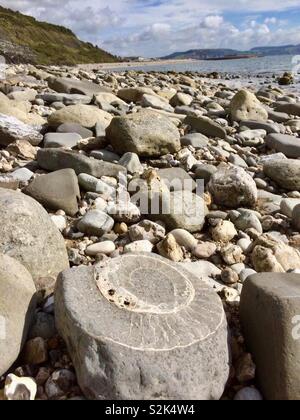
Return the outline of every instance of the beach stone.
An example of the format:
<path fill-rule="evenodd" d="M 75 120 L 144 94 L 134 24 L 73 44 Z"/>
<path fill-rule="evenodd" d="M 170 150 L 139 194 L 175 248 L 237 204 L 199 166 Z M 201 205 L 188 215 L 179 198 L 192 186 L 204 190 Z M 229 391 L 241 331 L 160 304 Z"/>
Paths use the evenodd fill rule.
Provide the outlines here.
<path fill-rule="evenodd" d="M 197 179 L 203 179 L 206 186 L 208 184 L 213 174 L 217 172 L 218 168 L 212 165 L 208 164 L 197 164 L 194 169 L 195 175 Z"/>
<path fill-rule="evenodd" d="M 16 118 L 12 116 L 8 116 L 0 113 L 0 145 L 7 146 L 12 143 L 19 140 L 26 140 L 32 145 L 36 146 L 42 142 L 43 137 L 38 130 L 31 126 L 24 123 Z"/>
<path fill-rule="evenodd" d="M 81 136 L 82 139 L 93 137 L 93 131 L 90 130 L 83 127 L 79 124 L 73 123 L 65 123 L 58 126 L 56 132 L 59 133 L 75 133 Z"/>
<path fill-rule="evenodd" d="M 132 102 L 136 103 L 141 101 L 143 97 L 144 94 L 155 95 L 154 91 L 150 88 L 144 87 L 135 87 L 133 88 L 126 88 L 118 90 L 117 95 L 118 97 L 127 102 Z"/>
<path fill-rule="evenodd" d="M 263 169 L 265 174 L 271 179 L 277 183 L 280 187 L 291 191 L 300 190 L 300 160 L 292 159 L 288 159 L 284 160 L 272 160 L 265 163 Z"/>
<path fill-rule="evenodd" d="M 22 182 L 27 182 L 33 177 L 34 173 L 30 170 L 28 168 L 24 167 L 25 168 L 19 168 L 9 174 L 13 179 Z"/>
<path fill-rule="evenodd" d="M 86 174 L 81 173 L 78 177 L 78 180 L 79 184 L 85 191 L 94 192 L 100 194 L 106 194 L 110 196 L 112 196 L 115 192 L 116 194 L 116 190 L 101 180 L 93 176 Z"/>
<path fill-rule="evenodd" d="M 106 132 L 107 137 L 116 152 L 121 153 L 131 152 L 135 153 L 139 156 L 150 157 L 157 157 L 169 153 L 176 153 L 180 148 L 180 137 L 179 132 L 170 119 L 153 111 L 147 110 L 143 110 L 139 112 L 122 117 L 115 117 L 112 121 Z"/>
<path fill-rule="evenodd" d="M 131 241 L 149 240 L 153 245 L 159 242 L 165 237 L 165 228 L 161 225 L 153 222 L 149 220 L 143 220 L 137 224 L 133 225 L 129 227 L 129 234 Z"/>
<path fill-rule="evenodd" d="M 263 273 L 249 277 L 244 284 L 241 297 L 240 314 L 245 338 L 248 346 L 254 358 L 257 370 L 257 377 L 261 391 L 267 400 L 298 400 L 300 396 L 300 369 L 298 361 L 300 357 L 299 336 L 297 324 L 299 325 L 300 285 L 300 274 L 285 274 Z"/>
<path fill-rule="evenodd" d="M 79 231 L 88 235 L 101 236 L 106 233 L 112 230 L 114 224 L 114 220 L 104 212 L 99 210 L 89 210 L 80 220 L 77 224 L 77 228 Z"/>
<path fill-rule="evenodd" d="M 141 105 L 144 107 L 149 107 L 154 109 L 163 110 L 169 112 L 173 112 L 174 110 L 172 106 L 168 103 L 168 101 L 163 98 L 156 95 L 154 95 L 144 94 L 141 101 Z"/>
<path fill-rule="evenodd" d="M 151 215 L 151 219 L 159 220 L 165 223 L 169 230 L 178 229 L 184 229 L 191 233 L 200 232 L 205 224 L 205 217 L 208 212 L 206 204 L 203 198 L 187 190 L 185 191 L 179 191 L 171 192 L 169 198 L 169 207 L 163 214 Z"/>
<path fill-rule="evenodd" d="M 259 121 L 263 122 L 268 120 L 268 113 L 261 103 L 254 94 L 249 91 L 242 89 L 235 95 L 230 104 L 230 111 L 231 117 L 233 121 L 242 121 L 247 120 Z"/>
<path fill-rule="evenodd" d="M 299 103 L 288 103 L 285 102 L 277 104 L 275 109 L 277 112 L 289 114 L 297 116 L 300 116 L 300 107 Z"/>
<path fill-rule="evenodd" d="M 192 254 L 196 257 L 202 259 L 207 259 L 214 255 L 217 250 L 217 246 L 215 243 L 211 242 L 201 242 L 203 243 L 198 243 L 192 250 Z"/>
<path fill-rule="evenodd" d="M 46 149 L 39 149 L 37 153 L 37 160 L 40 167 L 48 171 L 56 171 L 62 169 L 73 169 L 77 175 L 84 173 L 99 178 L 103 176 L 109 176 L 118 178 L 121 173 L 124 173 L 124 167 L 113 163 L 97 160 L 75 152 L 58 148 L 50 148 Z"/>
<path fill-rule="evenodd" d="M 221 220 L 216 226 L 211 229 L 212 238 L 217 242 L 225 242 L 223 243 L 229 242 L 236 236 L 237 236 L 238 232 L 236 230 L 234 225 L 231 221 Z"/>
<path fill-rule="evenodd" d="M 38 176 L 25 188 L 24 192 L 34 198 L 46 208 L 53 210 L 64 210 L 69 216 L 75 216 L 78 211 L 78 201 L 80 198 L 80 191 L 76 174 L 73 169 L 65 169 L 45 175 Z"/>
<path fill-rule="evenodd" d="M 281 213 L 287 216 L 287 217 L 292 218 L 293 214 L 293 212 L 296 206 L 300 205 L 300 198 L 286 198 L 282 199 L 280 206 Z"/>
<path fill-rule="evenodd" d="M 193 101 L 193 97 L 190 95 L 186 94 L 182 92 L 178 92 L 172 97 L 170 101 L 170 105 L 174 107 L 181 106 L 190 106 Z"/>
<path fill-rule="evenodd" d="M 294 207 L 292 215 L 292 221 L 294 226 L 300 231 L 300 204 L 299 204 Z"/>
<path fill-rule="evenodd" d="M 171 191 L 183 191 L 181 190 L 193 191 L 196 189 L 197 185 L 195 181 L 192 178 L 184 169 L 180 168 L 167 168 L 165 169 L 161 169 L 158 171 L 158 175 L 164 183 Z"/>
<path fill-rule="evenodd" d="M 241 206 L 246 206 L 253 207 L 257 200 L 257 187 L 252 177 L 242 168 L 234 166 L 225 166 L 223 167 L 219 167 L 217 172 L 211 177 L 208 187 L 213 197 L 215 203 L 231 208 L 237 208 Z"/>
<path fill-rule="evenodd" d="M 300 252 L 296 249 L 269 234 L 265 234 L 261 236 L 254 242 L 251 257 L 254 269 L 258 272 L 275 272 L 282 273 L 299 268 L 300 266 Z"/>
<path fill-rule="evenodd" d="M 90 156 L 96 159 L 101 160 L 108 162 L 113 162 L 117 163 L 120 159 L 120 156 L 118 155 L 117 154 L 105 149 L 101 149 L 103 150 L 95 150 L 90 153 Z"/>
<path fill-rule="evenodd" d="M 119 161 L 119 165 L 124 166 L 129 174 L 132 174 L 139 173 L 143 172 L 143 167 L 141 163 L 137 154 L 135 153 L 128 152 L 123 155 Z"/>
<path fill-rule="evenodd" d="M 45 363 L 48 359 L 48 351 L 46 342 L 43 338 L 39 337 L 37 337 L 27 341 L 22 352 L 22 356 L 21 357 L 24 364 L 33 365 Z"/>
<path fill-rule="evenodd" d="M 94 106 L 80 104 L 65 107 L 55 112 L 49 116 L 48 121 L 49 126 L 56 128 L 65 123 L 74 123 L 79 124 L 86 128 L 90 129 L 94 127 L 99 122 L 106 127 L 109 125 L 113 117 L 112 115 Z"/>
<path fill-rule="evenodd" d="M 34 314 L 36 303 L 35 295 L 36 289 L 32 277 L 25 267 L 16 260 L 6 255 L 0 254 L 0 351 L 1 355 L 0 362 L 0 376 L 4 374 L 11 366 L 15 361 L 19 355 L 27 336 L 28 330 Z"/>
<path fill-rule="evenodd" d="M 184 257 L 183 251 L 173 235 L 170 232 L 161 242 L 157 244 L 157 249 L 159 253 L 162 257 L 166 258 L 174 262 L 179 262 L 183 261 Z"/>
<path fill-rule="evenodd" d="M 300 157 L 300 138 L 289 135 L 279 134 L 269 134 L 266 138 L 266 143 L 268 147 L 282 153 L 289 158 L 296 158 Z"/>
<path fill-rule="evenodd" d="M 195 148 L 196 149 L 200 149 L 204 148 L 208 146 L 209 140 L 206 136 L 200 133 L 191 133 L 186 135 L 180 139 L 182 147 L 183 146 L 191 146 Z"/>
<path fill-rule="evenodd" d="M 62 77 L 60 78 L 49 78 L 48 83 L 49 87 L 57 92 L 62 93 L 72 93 L 76 94 L 85 95 L 92 97 L 97 94 L 103 92 L 110 92 L 109 88 L 99 85 L 89 81 L 77 80 L 73 78 Z"/>
<path fill-rule="evenodd" d="M 126 245 L 124 248 L 124 253 L 135 253 L 144 252 L 151 253 L 153 249 L 153 244 L 148 240 L 138 240 Z"/>
<path fill-rule="evenodd" d="M 245 209 L 240 209 L 238 210 L 240 214 L 238 217 L 231 218 L 236 228 L 241 231 L 245 232 L 249 229 L 255 229 L 259 234 L 263 234 L 263 229 L 260 221 L 258 217 L 253 211 Z"/>
<path fill-rule="evenodd" d="M 105 241 L 97 243 L 96 243 L 87 247 L 85 251 L 86 255 L 91 256 L 95 256 L 98 254 L 106 254 L 108 255 L 115 251 L 116 248 L 114 242 L 110 241 Z"/>
<path fill-rule="evenodd" d="M 139 221 L 141 217 L 141 213 L 138 207 L 133 203 L 129 201 L 118 201 L 116 202 L 112 202 L 108 203 L 108 205 L 106 209 L 106 212 L 117 222 L 131 223 L 135 223 Z"/>
<path fill-rule="evenodd" d="M 55 295 L 57 325 L 60 333 L 67 343 L 76 370 L 79 383 L 86 396 L 91 399 L 174 399 L 218 400 L 222 394 L 229 375 L 229 359 L 227 325 L 221 301 L 213 291 L 196 277 L 180 266 L 154 254 L 127 254 L 92 267 L 82 267 L 62 273 Z M 141 374 L 143 378 L 143 386 L 140 385 Z"/>
<path fill-rule="evenodd" d="M 44 147 L 47 148 L 57 148 L 61 147 L 68 148 L 72 148 L 76 146 L 77 144 L 82 138 L 79 134 L 75 133 L 47 133 L 44 137 Z"/>
<path fill-rule="evenodd" d="M 183 229 L 175 229 L 170 232 L 170 234 L 172 234 L 176 241 L 179 245 L 184 247 L 188 250 L 192 250 L 197 246 L 198 242 L 192 234 L 187 231 Z"/>
<path fill-rule="evenodd" d="M 252 130 L 263 130 L 267 132 L 269 134 L 275 134 L 280 133 L 280 128 L 277 124 L 273 123 L 264 122 L 256 121 L 247 120 L 249 121 L 242 120 L 241 125 L 247 127 Z"/>
<path fill-rule="evenodd" d="M 69 267 L 67 252 L 63 238 L 46 211 L 39 203 L 30 197 L 22 193 L 4 189 L 0 189 L 0 216 L 1 222 L 0 251 L 14 258 L 26 267 L 31 274 L 35 282 L 40 278 L 52 277 L 56 279 L 59 272 Z"/>
<path fill-rule="evenodd" d="M 185 120 L 185 123 L 190 126 L 194 130 L 209 137 L 218 137 L 222 139 L 225 139 L 226 135 L 226 130 L 222 127 L 216 122 L 209 118 L 204 116 L 200 117 L 187 116 Z"/>
<path fill-rule="evenodd" d="M 46 312 L 37 312 L 34 318 L 34 321 L 29 331 L 28 337 L 32 339 L 33 338 L 40 337 L 46 340 L 53 338 L 57 332 L 56 330 L 54 316 L 50 314 L 44 313 Z"/>

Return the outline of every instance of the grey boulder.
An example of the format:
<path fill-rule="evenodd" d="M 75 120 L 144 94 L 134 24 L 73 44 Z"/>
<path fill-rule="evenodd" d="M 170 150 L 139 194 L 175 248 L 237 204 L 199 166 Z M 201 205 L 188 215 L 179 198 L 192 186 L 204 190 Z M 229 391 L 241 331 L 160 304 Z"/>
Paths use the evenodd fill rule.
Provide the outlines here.
<path fill-rule="evenodd" d="M 139 112 L 122 117 L 115 117 L 106 131 L 107 137 L 116 152 L 121 153 L 131 152 L 143 157 L 157 157 L 169 153 L 176 153 L 180 148 L 180 135 L 178 130 L 169 118 L 154 111 L 147 110 L 143 110 Z"/>
<path fill-rule="evenodd" d="M 78 211 L 78 201 L 80 198 L 80 191 L 76 174 L 73 169 L 63 169 L 49 174 L 36 177 L 24 191 L 24 192 L 32 197 L 42 204 L 45 207 L 52 210 L 64 210 L 69 216 L 75 216 Z"/>
<path fill-rule="evenodd" d="M 46 211 L 39 203 L 27 195 L 14 191 L 0 188 L 0 217 L 1 221 L 0 252 L 14 258 L 26 267 L 31 274 L 34 280 L 37 281 L 41 278 L 53 277 L 55 280 L 59 272 L 69 267 L 68 255 L 63 238 Z"/>
<path fill-rule="evenodd" d="M 263 169 L 265 174 L 271 179 L 277 183 L 280 187 L 284 189 L 293 191 L 300 190 L 300 160 L 292 159 L 286 159 L 282 160 L 273 160 L 267 161 L 264 165 Z"/>
<path fill-rule="evenodd" d="M 196 400 L 217 400 L 221 397 L 228 378 L 230 361 L 228 346 L 227 323 L 222 304 L 217 294 L 191 273 L 165 259 L 153 254 L 127 254 L 122 257 L 111 259 L 93 267 L 82 267 L 62 272 L 55 293 L 55 311 L 58 330 L 66 342 L 77 373 L 78 381 L 87 398 L 99 400 L 161 400 L 165 399 Z"/>
<path fill-rule="evenodd" d="M 37 160 L 40 167 L 49 171 L 57 171 L 57 170 L 70 168 L 74 170 L 77 175 L 84 173 L 100 178 L 103 176 L 109 176 L 118 178 L 120 174 L 125 172 L 125 168 L 120 165 L 115 164 L 103 161 L 100 161 L 72 151 L 64 150 L 60 148 L 50 148 L 46 149 L 39 149 L 37 155 Z"/>
<path fill-rule="evenodd" d="M 8 116 L 0 113 L 0 145 L 6 146 L 19 140 L 26 140 L 31 144 L 36 146 L 43 141 L 43 137 L 38 130 L 33 127 L 22 122 L 16 118 L 12 116 Z"/>
<path fill-rule="evenodd" d="M 300 400 L 300 367 L 299 362 L 300 356 L 299 335 L 300 279 L 300 274 L 284 274 L 264 273 L 248 277 L 244 284 L 241 297 L 240 314 L 245 337 L 248 346 L 253 355 L 257 370 L 257 376 L 261 390 L 267 400 Z"/>
<path fill-rule="evenodd" d="M 266 138 L 266 145 L 270 148 L 282 153 L 289 158 L 296 158 L 300 157 L 300 138 L 293 136 L 281 134 L 269 134 Z"/>
<path fill-rule="evenodd" d="M 76 146 L 77 144 L 82 138 L 79 134 L 75 133 L 47 133 L 44 137 L 44 147 L 47 148 L 72 148 Z"/>
<path fill-rule="evenodd" d="M 16 260 L 0 253 L 0 355 L 0 377 L 8 370 L 18 357 L 26 338 L 30 324 L 34 315 L 36 300 L 35 298 L 36 290 L 32 277 L 25 267 Z"/>

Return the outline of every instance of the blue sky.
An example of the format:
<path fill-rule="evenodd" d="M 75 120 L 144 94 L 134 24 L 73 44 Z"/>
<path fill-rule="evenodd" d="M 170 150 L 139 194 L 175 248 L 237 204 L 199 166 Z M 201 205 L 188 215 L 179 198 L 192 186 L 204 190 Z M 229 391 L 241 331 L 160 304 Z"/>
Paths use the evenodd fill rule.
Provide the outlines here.
<path fill-rule="evenodd" d="M 135 55 L 155 57 L 195 48 L 217 48 L 224 47 L 245 50 L 256 46 L 294 44 L 300 44 L 300 0 L 287 0 L 280 2 L 273 0 L 84 0 L 47 0 L 0 0 L 0 4 L 20 11 L 40 19 L 68 26 L 82 39 L 92 42 L 118 55 Z"/>

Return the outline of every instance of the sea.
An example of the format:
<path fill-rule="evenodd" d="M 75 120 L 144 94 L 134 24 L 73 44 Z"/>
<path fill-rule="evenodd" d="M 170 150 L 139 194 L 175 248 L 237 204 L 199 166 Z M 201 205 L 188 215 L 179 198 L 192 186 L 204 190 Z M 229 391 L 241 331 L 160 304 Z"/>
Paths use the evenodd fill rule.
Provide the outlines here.
<path fill-rule="evenodd" d="M 282 55 L 278 56 L 270 56 L 244 59 L 222 60 L 218 61 L 196 60 L 191 60 L 176 62 L 171 61 L 170 63 L 165 61 L 161 63 L 155 62 L 139 63 L 137 66 L 133 63 L 128 63 L 124 66 L 110 67 L 110 70 L 121 72 L 131 70 L 150 72 L 154 71 L 161 72 L 166 72 L 170 71 L 179 72 L 185 72 L 190 71 L 204 73 L 218 72 L 224 79 L 228 77 L 232 79 L 238 76 L 239 80 L 231 80 L 231 84 L 235 85 L 239 83 L 244 84 L 250 83 L 261 84 L 271 83 L 277 76 L 281 75 L 285 72 L 293 72 L 296 83 L 289 90 L 295 90 L 300 94 L 300 55 L 295 56 L 287 55 Z"/>

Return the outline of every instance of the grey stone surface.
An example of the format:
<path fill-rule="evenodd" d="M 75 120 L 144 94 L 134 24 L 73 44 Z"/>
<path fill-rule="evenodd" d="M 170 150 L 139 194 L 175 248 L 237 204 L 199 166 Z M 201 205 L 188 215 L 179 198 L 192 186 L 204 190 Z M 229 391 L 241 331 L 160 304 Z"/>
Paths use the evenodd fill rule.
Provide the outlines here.
<path fill-rule="evenodd" d="M 89 210 L 80 220 L 77 225 L 78 230 L 89 235 L 100 236 L 109 231 L 113 228 L 114 224 L 114 220 L 108 215 L 102 211 L 98 210 Z"/>
<path fill-rule="evenodd" d="M 217 123 L 209 118 L 207 117 L 197 117 L 189 116 L 185 118 L 185 123 L 190 126 L 194 130 L 207 136 L 212 137 L 218 137 L 224 139 L 226 136 L 226 130 Z"/>
<path fill-rule="evenodd" d="M 40 167 L 49 171 L 53 171 L 70 168 L 74 169 L 76 174 L 85 173 L 99 178 L 105 176 L 118 177 L 120 173 L 124 173 L 125 169 L 120 165 L 94 159 L 78 153 L 57 148 L 51 149 L 39 149 L 37 155 L 37 160 Z"/>
<path fill-rule="evenodd" d="M 93 97 L 93 95 L 103 92 L 110 92 L 110 89 L 88 81 L 83 81 L 77 80 L 73 78 L 56 78 L 54 79 L 49 79 L 48 83 L 50 88 L 60 93 L 76 93 Z"/>
<path fill-rule="evenodd" d="M 35 294 L 36 290 L 32 277 L 25 267 L 16 260 L 0 253 L 0 347 L 0 376 L 4 374 L 11 366 L 17 358 L 25 341 L 30 323 L 33 317 L 36 304 Z"/>
<path fill-rule="evenodd" d="M 266 143 L 268 147 L 277 151 L 277 152 L 281 152 L 285 154 L 288 158 L 296 158 L 300 157 L 300 138 L 293 136 L 281 134 L 269 134 L 266 138 Z"/>
<path fill-rule="evenodd" d="M 192 178 L 184 169 L 180 168 L 167 168 L 165 169 L 161 169 L 157 172 L 162 181 L 169 187 L 170 191 L 180 191 L 182 190 L 193 191 L 196 189 L 197 185 L 195 181 Z"/>
<path fill-rule="evenodd" d="M 300 233 L 300 204 L 293 209 L 292 218 L 293 225 L 297 228 Z"/>
<path fill-rule="evenodd" d="M 76 174 L 73 169 L 63 169 L 52 173 L 36 177 L 24 191 L 24 192 L 32 197 L 42 204 L 45 207 L 51 210 L 64 210 L 69 216 L 75 216 L 78 211 L 78 201 L 80 198 L 80 191 Z"/>
<path fill-rule="evenodd" d="M 214 201 L 218 204 L 232 208 L 236 208 L 242 206 L 248 206 L 253 207 L 257 200 L 257 188 L 255 182 L 245 170 L 239 167 L 233 166 L 225 166 L 223 167 L 219 167 L 217 172 L 211 177 L 208 187 L 213 196 Z"/>
<path fill-rule="evenodd" d="M 293 191 L 300 190 L 300 160 L 292 159 L 287 159 L 283 160 L 272 160 L 265 163 L 263 168 L 264 172 L 268 177 L 274 181 L 282 188 Z"/>
<path fill-rule="evenodd" d="M 299 333 L 300 289 L 300 274 L 283 274 L 265 273 L 252 276 L 246 280 L 242 291 L 240 313 L 245 337 L 248 346 L 253 355 L 257 370 L 257 375 L 260 386 L 265 398 L 269 400 L 300 400 L 300 367 L 299 362 L 300 358 Z"/>
<path fill-rule="evenodd" d="M 83 139 L 92 137 L 93 135 L 93 131 L 90 130 L 83 127 L 79 124 L 73 123 L 64 123 L 59 126 L 56 131 L 59 133 L 76 133 L 80 135 Z"/>
<path fill-rule="evenodd" d="M 37 129 L 20 121 L 16 117 L 0 114 L 0 145 L 6 146 L 18 140 L 27 140 L 31 144 L 35 146 L 39 144 L 43 139 L 43 137 Z"/>
<path fill-rule="evenodd" d="M 18 192 L 13 191 L 0 188 L 0 218 L 1 222 L 0 251 L 5 254 L 16 259 L 26 267 L 35 281 L 43 277 L 52 277 L 56 278 L 59 272 L 69 267 L 68 256 L 63 238 L 46 211 L 39 203 L 30 197 Z"/>
<path fill-rule="evenodd" d="M 208 400 L 221 398 L 229 373 L 229 359 L 227 325 L 222 303 L 214 292 L 191 273 L 165 259 L 153 254 L 127 254 L 92 267 L 82 267 L 62 272 L 55 291 L 56 313 L 56 322 L 60 333 L 66 342 L 76 370 L 79 383 L 86 396 L 92 399 L 109 399 L 120 400 L 179 399 Z"/>
<path fill-rule="evenodd" d="M 293 115 L 298 116 L 300 116 L 300 104 L 298 103 L 281 103 L 276 106 L 276 111 L 279 112 Z"/>
<path fill-rule="evenodd" d="M 59 147 L 71 148 L 75 147 L 77 144 L 82 138 L 79 134 L 75 133 L 47 133 L 44 137 L 44 147 L 47 148 L 61 148 Z"/>
<path fill-rule="evenodd" d="M 195 148 L 196 149 L 201 149 L 207 147 L 209 140 L 206 136 L 200 133 L 190 133 L 192 134 L 188 134 L 181 138 L 181 145 L 184 146 L 191 146 Z"/>
<path fill-rule="evenodd" d="M 260 130 L 264 130 L 269 134 L 273 134 L 271 133 L 277 134 L 275 133 L 280 133 L 280 128 L 277 124 L 273 123 L 263 122 L 257 121 L 253 121 L 249 120 L 247 121 L 243 121 L 242 120 L 241 125 L 253 130 L 259 129 Z"/>
<path fill-rule="evenodd" d="M 133 152 L 140 156 L 151 157 L 157 157 L 169 153 L 174 153 L 180 149 L 180 136 L 178 130 L 169 118 L 154 111 L 147 110 L 143 110 L 137 113 L 128 115 L 124 117 L 115 117 L 106 131 L 107 137 L 117 153 Z"/>

